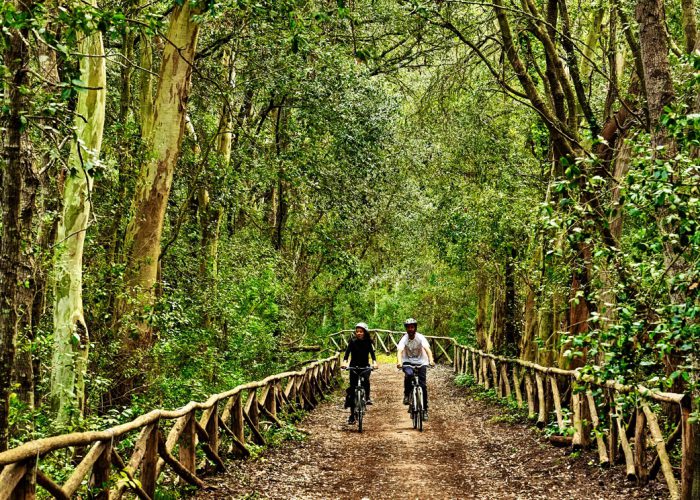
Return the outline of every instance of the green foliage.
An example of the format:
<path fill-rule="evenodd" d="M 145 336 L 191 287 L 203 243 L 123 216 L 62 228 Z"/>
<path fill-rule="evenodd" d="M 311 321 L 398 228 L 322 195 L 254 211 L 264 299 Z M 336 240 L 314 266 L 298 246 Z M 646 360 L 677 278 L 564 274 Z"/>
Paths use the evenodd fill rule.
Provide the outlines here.
<path fill-rule="evenodd" d="M 700 221 L 699 165 L 700 121 L 697 111 L 700 57 L 692 55 L 672 60 L 678 98 L 661 117 L 666 149 L 651 146 L 653 140 L 634 119 L 622 133 L 632 148 L 628 173 L 611 180 L 616 163 L 598 154 L 606 143 L 586 128 L 576 131 L 580 159 L 555 152 L 552 133 L 540 115 L 504 96 L 494 77 L 516 86 L 497 33 L 484 34 L 493 24 L 491 6 L 446 2 L 376 0 L 351 2 L 237 0 L 232 2 L 203 2 L 206 12 L 195 18 L 202 28 L 187 107 L 189 121 L 166 210 L 155 303 L 124 316 L 118 304 L 135 300 L 125 293 L 128 256 L 124 241 L 140 168 L 153 154 L 143 136 L 141 115 L 157 88 L 146 88 L 148 72 L 157 73 L 169 9 L 183 2 L 156 2 L 139 8 L 70 2 L 57 8 L 41 2 L 25 13 L 6 1 L 0 8 L 0 51 L 6 51 L 10 30 L 25 29 L 56 56 L 59 81 L 47 84 L 36 61 L 31 62 L 32 84 L 19 90 L 31 98 L 31 109 L 20 120 L 46 169 L 36 233 L 46 240 L 30 250 L 47 285 L 46 304 L 29 347 L 37 363 L 38 411 L 11 399 L 15 442 L 67 430 L 98 429 L 124 422 L 155 407 L 174 408 L 245 382 L 298 366 L 317 355 L 328 334 L 364 320 L 374 327 L 402 330 L 405 317 L 416 316 L 422 333 L 452 336 L 467 344 L 483 343 L 490 326 L 476 323 L 481 299 L 489 298 L 481 313 L 494 331 L 499 324 L 497 301 L 505 295 L 507 266 L 515 297 L 509 306 L 515 332 L 531 327 L 529 343 L 511 339 L 510 351 L 555 363 L 586 357 L 585 371 L 627 383 L 639 382 L 666 390 L 696 390 L 699 343 Z M 82 297 L 91 345 L 86 415 L 75 429 L 55 429 L 46 410 L 52 343 L 51 295 L 52 229 L 61 211 L 62 159 L 67 155 L 77 92 L 81 91 L 76 41 L 99 29 L 109 48 L 107 122 L 101 162 L 89 167 L 96 183 L 90 197 L 94 216 L 86 235 Z M 538 91 L 550 100 L 544 50 L 517 12 L 508 12 L 518 30 L 516 43 Z M 609 99 L 625 93 L 633 72 L 615 76 L 618 88 L 609 93 L 609 78 L 596 69 L 583 77 L 594 113 L 601 117 Z M 571 9 L 574 40 L 583 40 L 598 4 Z M 121 349 L 147 325 L 154 342 L 125 356 Z M 585 329 L 567 324 L 569 310 L 584 303 L 590 307 Z M 682 34 L 677 6 L 668 7 L 669 32 L 678 38 Z M 271 431 L 270 440 L 300 439 L 293 427 Z M 572 290 L 573 275 L 590 278 L 584 289 Z M 634 97 L 626 98 L 636 120 L 643 116 Z M 610 66 L 598 51 L 592 51 L 596 68 Z M 454 382 L 471 388 L 474 378 L 462 374 Z M 623 220 L 620 235 L 613 235 L 611 227 L 618 216 Z M 475 390 L 478 398 L 496 400 L 495 393 Z M 153 55 L 153 68 L 137 67 Z M 231 156 L 220 143 L 230 137 Z M 478 56 L 464 39 L 485 52 Z M 0 72 L 9 85 L 6 62 Z M 527 306 L 537 319 L 525 318 Z M 123 390 L 125 380 L 137 385 Z"/>
<path fill-rule="evenodd" d="M 467 373 L 463 373 L 455 377 L 454 382 L 457 386 L 464 387 L 470 387 L 475 386 L 476 382 L 472 374 Z"/>

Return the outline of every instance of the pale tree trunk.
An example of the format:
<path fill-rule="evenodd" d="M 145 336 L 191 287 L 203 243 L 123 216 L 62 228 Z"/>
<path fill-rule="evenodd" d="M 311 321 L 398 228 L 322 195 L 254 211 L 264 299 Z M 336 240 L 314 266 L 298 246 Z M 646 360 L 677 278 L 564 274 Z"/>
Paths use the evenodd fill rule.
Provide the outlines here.
<path fill-rule="evenodd" d="M 213 208 L 207 195 L 207 205 L 200 205 L 203 214 L 202 227 L 202 260 L 200 264 L 200 272 L 206 276 L 208 286 L 211 286 L 211 292 L 216 296 L 218 285 L 218 251 L 221 223 L 224 218 L 224 208 L 223 201 L 219 199 Z M 218 133 L 216 140 L 216 152 L 222 167 L 226 170 L 225 179 L 229 179 L 229 169 L 233 140 L 233 131 L 234 123 L 232 117 L 233 111 L 228 102 L 224 103 L 220 117 Z M 235 55 L 230 49 L 226 48 L 222 53 L 221 66 L 228 70 L 228 85 L 234 90 L 236 84 Z M 205 321 L 209 322 L 208 316 Z"/>
<path fill-rule="evenodd" d="M 57 412 L 57 423 L 62 424 L 73 422 L 83 414 L 85 402 L 85 383 L 89 346 L 89 335 L 83 312 L 82 291 L 82 265 L 84 241 L 91 209 L 91 197 L 93 181 L 91 171 L 99 160 L 105 117 L 106 91 L 106 70 L 102 34 L 98 31 L 83 38 L 79 44 L 79 52 L 89 56 L 81 58 L 81 80 L 89 89 L 79 92 L 74 124 L 76 136 L 71 148 L 63 194 L 62 216 L 58 227 L 54 271 L 54 348 L 51 373 L 51 398 L 53 410 Z"/>
<path fill-rule="evenodd" d="M 35 172 L 45 171 L 41 181 L 43 188 L 36 212 L 41 215 L 36 234 L 37 262 L 34 271 L 33 289 L 34 291 L 30 324 L 25 330 L 28 335 L 29 347 L 35 341 L 41 320 L 46 310 L 47 290 L 51 288 L 50 281 L 52 277 L 47 265 L 43 264 L 52 261 L 53 249 L 58 225 L 59 197 L 59 191 L 62 187 L 62 177 L 55 174 L 55 169 L 46 170 L 45 165 L 52 160 L 47 152 L 40 157 L 35 158 Z M 46 91 L 50 93 L 54 90 L 52 86 L 58 85 L 60 81 L 56 53 L 52 48 L 40 43 L 37 48 L 37 65 L 39 72 L 46 81 Z M 17 357 L 25 356 L 25 359 L 17 362 L 17 368 L 23 365 L 29 368 L 28 376 L 33 377 L 33 390 L 28 393 L 25 400 L 30 407 L 40 403 L 41 399 L 38 389 L 40 380 L 40 360 L 38 356 L 32 353 L 33 349 L 18 349 Z M 56 9 L 56 5 L 49 3 L 47 8 Z M 49 120 L 40 120 L 47 123 Z"/>
<path fill-rule="evenodd" d="M 7 43 L 4 55 L 7 79 L 5 104 L 8 108 L 7 118 L 1 124 L 5 128 L 3 150 L 3 168 L 0 172 L 2 189 L 2 234 L 0 244 L 0 451 L 7 449 L 9 434 L 9 403 L 17 335 L 21 324 L 31 324 L 27 319 L 32 309 L 33 291 L 30 287 L 34 265 L 31 250 L 33 246 L 31 226 L 34 210 L 34 198 L 39 184 L 32 160 L 32 149 L 24 119 L 29 107 L 28 97 L 21 89 L 29 84 L 29 48 L 25 41 L 29 38 L 28 28 L 10 30 L 3 41 Z M 30 13 L 34 3 L 15 3 L 18 12 Z"/>
<path fill-rule="evenodd" d="M 690 53 L 696 50 L 700 50 L 700 40 L 698 36 L 697 19 L 697 11 L 696 9 L 695 0 L 681 0 L 682 12 L 682 21 L 685 37 L 685 49 L 686 53 Z"/>
<path fill-rule="evenodd" d="M 583 55 L 581 65 L 581 74 L 583 78 L 591 79 L 591 65 L 590 61 L 592 61 L 598 44 L 598 39 L 600 38 L 601 28 L 605 12 L 602 1 L 601 4 L 595 8 L 591 19 L 590 28 L 588 32 L 583 50 Z"/>
<path fill-rule="evenodd" d="M 494 287 L 492 299 L 491 317 L 486 344 L 486 348 L 487 352 L 500 351 L 504 344 L 505 305 L 504 293 L 500 286 Z"/>
<path fill-rule="evenodd" d="M 136 339 L 130 335 L 123 337 L 127 352 L 137 345 L 148 346 L 151 342 L 150 328 L 140 316 L 153 302 L 161 245 L 161 239 L 166 207 L 184 132 L 187 102 L 190 88 L 190 80 L 200 25 L 191 18 L 201 11 L 191 7 L 189 1 L 177 6 L 172 12 L 161 64 L 153 114 L 152 132 L 146 141 L 151 151 L 150 157 L 143 165 L 140 173 L 132 206 L 132 215 L 127 230 L 125 241 L 127 256 L 126 274 L 128 301 L 120 307 L 123 317 L 129 322 L 129 313 L 135 314 L 139 332 Z"/>
<path fill-rule="evenodd" d="M 522 333 L 519 325 L 516 298 L 515 276 L 514 263 L 516 262 L 517 254 L 515 250 L 511 248 L 506 258 L 505 269 L 505 282 L 504 311 L 505 315 L 504 322 L 504 341 L 507 354 L 512 355 L 516 354 Z"/>
<path fill-rule="evenodd" d="M 485 275 L 482 273 L 478 273 L 477 278 L 477 309 L 475 321 L 475 331 L 477 346 L 481 349 L 486 349 L 487 326 L 486 324 L 488 297 L 488 288 Z"/>
<path fill-rule="evenodd" d="M 151 38 L 142 30 L 140 37 L 140 62 L 141 72 L 139 82 L 139 107 L 141 130 L 141 135 L 143 139 L 149 138 L 152 130 L 154 115 L 154 105 L 152 89 L 153 87 L 153 76 L 151 72 L 153 68 L 153 48 Z"/>
<path fill-rule="evenodd" d="M 133 65 L 135 37 L 134 31 L 128 30 L 123 34 L 122 38 L 124 61 L 121 71 L 121 86 L 119 112 L 119 120 L 121 125 L 125 127 L 129 118 L 132 90 L 131 80 L 133 71 Z"/>

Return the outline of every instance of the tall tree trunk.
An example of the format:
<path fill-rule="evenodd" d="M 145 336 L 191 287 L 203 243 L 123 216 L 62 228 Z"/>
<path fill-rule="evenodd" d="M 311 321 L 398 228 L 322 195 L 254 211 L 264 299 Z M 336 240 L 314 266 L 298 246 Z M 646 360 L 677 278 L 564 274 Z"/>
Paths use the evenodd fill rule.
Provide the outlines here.
<path fill-rule="evenodd" d="M 133 30 L 129 30 L 124 33 L 122 38 L 124 61 L 121 71 L 121 87 L 119 107 L 119 123 L 124 127 L 126 127 L 129 116 L 132 92 L 132 82 L 131 84 L 133 69 L 135 34 Z"/>
<path fill-rule="evenodd" d="M 83 312 L 82 291 L 82 264 L 84 241 L 91 209 L 91 197 L 93 181 L 91 170 L 99 160 L 105 119 L 106 89 L 106 67 L 102 37 L 99 31 L 84 37 L 79 44 L 79 52 L 88 55 L 80 60 L 81 79 L 89 89 L 79 93 L 74 124 L 76 136 L 71 148 L 63 195 L 63 208 L 57 234 L 54 274 L 54 347 L 51 376 L 51 391 L 52 407 L 57 413 L 57 423 L 63 425 L 74 421 L 83 415 L 85 399 L 85 382 L 89 345 L 89 335 Z"/>
<path fill-rule="evenodd" d="M 584 79 L 591 79 L 591 62 L 597 47 L 601 31 L 601 27 L 605 12 L 603 2 L 602 2 L 594 8 L 585 43 L 583 50 L 583 55 L 581 63 L 581 74 Z"/>
<path fill-rule="evenodd" d="M 41 319 L 45 312 L 47 290 L 49 286 L 50 275 L 47 271 L 51 265 L 58 220 L 57 213 L 59 209 L 59 183 L 62 187 L 62 178 L 56 174 L 56 168 L 46 169 L 45 167 L 51 160 L 49 152 L 45 152 L 42 156 L 34 158 L 36 172 L 45 171 L 39 180 L 43 189 L 36 208 L 40 221 L 36 233 L 36 250 L 37 259 L 34 268 L 34 275 L 32 286 L 34 291 L 30 323 L 25 330 L 31 348 L 36 339 Z M 52 92 L 60 81 L 57 58 L 54 49 L 44 44 L 39 44 L 36 48 L 38 70 L 45 80 L 47 92 Z M 25 401 L 31 406 L 41 403 L 41 396 L 39 392 L 41 373 L 41 361 L 32 348 L 23 352 L 18 348 L 17 357 L 26 356 L 25 360 L 16 362 L 18 367 L 24 364 L 29 367 L 30 374 L 33 378 L 33 393 L 27 394 Z M 47 9 L 53 9 L 57 8 L 53 2 L 48 2 Z M 43 124 L 48 124 L 49 120 L 39 120 Z"/>
<path fill-rule="evenodd" d="M 224 209 L 224 201 L 218 196 L 214 196 L 215 202 L 213 206 L 207 192 L 206 202 L 199 205 L 201 216 L 200 222 L 202 231 L 200 265 L 200 274 L 205 276 L 208 292 L 216 296 L 218 288 L 218 252 L 221 223 L 225 216 Z M 226 184 L 230 176 L 229 168 L 233 141 L 233 134 L 234 122 L 232 118 L 232 109 L 227 100 L 222 108 L 216 140 L 216 150 L 221 166 L 225 170 L 224 183 Z M 235 56 L 228 48 L 223 50 L 221 65 L 228 71 L 228 82 L 231 88 L 235 88 L 236 71 L 234 66 Z M 206 325 L 210 325 L 211 319 L 207 312 L 204 319 Z"/>
<path fill-rule="evenodd" d="M 143 29 L 140 35 L 140 62 L 141 72 L 139 80 L 139 107 L 141 131 L 141 135 L 144 140 L 148 139 L 152 132 L 154 115 L 153 84 L 153 77 L 152 73 L 153 65 L 153 48 L 151 39 Z"/>
<path fill-rule="evenodd" d="M 505 349 L 509 355 L 513 355 L 517 353 L 521 332 L 518 325 L 515 283 L 515 279 L 514 264 L 517 257 L 516 250 L 511 247 L 506 258 L 505 269 L 505 286 L 504 321 Z"/>
<path fill-rule="evenodd" d="M 140 316 L 153 302 L 161 245 L 161 239 L 166 207 L 184 132 L 187 102 L 190 88 L 190 80 L 200 25 L 192 17 L 200 13 L 200 9 L 185 2 L 173 9 L 166 37 L 167 41 L 159 73 L 160 77 L 154 106 L 152 132 L 146 142 L 152 153 L 143 165 L 138 179 L 132 207 L 132 214 L 127 230 L 125 241 L 127 256 L 126 277 L 128 300 L 121 308 L 122 316 L 129 320 L 129 313 L 135 313 L 139 332 L 135 337 L 128 335 L 123 338 L 127 352 L 138 345 L 147 346 L 151 344 L 151 330 Z"/>
<path fill-rule="evenodd" d="M 664 107 L 673 101 L 674 93 L 668 55 L 669 50 L 664 23 L 665 16 L 662 0 L 638 0 L 636 8 L 636 18 L 639 25 L 641 55 L 646 88 L 650 122 L 655 145 L 658 145 L 663 142 L 663 132 L 656 131 Z"/>
<path fill-rule="evenodd" d="M 487 326 L 486 319 L 487 315 L 488 291 L 487 281 L 485 277 L 481 272 L 477 276 L 477 309 L 475 321 L 475 330 L 477 345 L 480 349 L 486 349 Z"/>
<path fill-rule="evenodd" d="M 682 21 L 685 37 L 685 49 L 686 53 L 691 53 L 696 50 L 700 50 L 700 40 L 698 36 L 697 17 L 697 10 L 695 4 L 695 0 L 681 0 L 682 12 Z"/>
<path fill-rule="evenodd" d="M 29 28 L 11 29 L 4 40 L 7 47 L 3 59 L 8 77 L 6 103 L 9 112 L 4 124 L 6 141 L 3 145 L 2 202 L 2 236 L 0 242 L 0 322 L 0 451 L 7 449 L 9 436 L 9 408 L 13 367 L 18 330 L 22 324 L 30 324 L 27 320 L 32 308 L 32 291 L 30 287 L 33 268 L 32 251 L 33 245 L 31 227 L 34 210 L 34 199 L 38 184 L 38 178 L 33 168 L 32 149 L 27 130 L 26 117 L 29 108 L 28 95 L 24 90 L 29 85 L 29 46 L 25 43 L 29 36 Z M 29 14 L 34 6 L 31 2 L 14 2 L 17 12 Z"/>

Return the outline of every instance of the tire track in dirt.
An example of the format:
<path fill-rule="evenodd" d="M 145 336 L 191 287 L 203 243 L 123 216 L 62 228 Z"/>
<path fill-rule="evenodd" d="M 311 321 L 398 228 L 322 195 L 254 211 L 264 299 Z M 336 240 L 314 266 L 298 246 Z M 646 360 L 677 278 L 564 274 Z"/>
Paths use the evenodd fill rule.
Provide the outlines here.
<path fill-rule="evenodd" d="M 344 391 L 338 391 L 309 415 L 299 426 L 309 434 L 303 442 L 287 442 L 256 460 L 229 462 L 227 473 L 206 478 L 213 489 L 199 492 L 197 498 L 238 498 L 245 497 L 278 499 L 301 498 L 377 498 L 572 499 L 664 498 L 667 494 L 658 480 L 643 488 L 629 486 L 619 468 L 604 470 L 586 464 L 592 455 L 574 459 L 567 456 L 565 450 L 553 448 L 525 424 L 504 423 L 498 416 L 503 412 L 499 407 L 467 397 L 467 391 L 454 386 L 452 373 L 447 366 L 429 371 L 430 418 L 423 433 L 413 429 L 406 407 L 402 403 L 402 375 L 393 365 L 383 364 L 372 376 L 372 394 L 374 402 L 365 418 L 365 431 L 359 435 L 356 426 L 346 425 L 347 410 L 342 410 Z"/>

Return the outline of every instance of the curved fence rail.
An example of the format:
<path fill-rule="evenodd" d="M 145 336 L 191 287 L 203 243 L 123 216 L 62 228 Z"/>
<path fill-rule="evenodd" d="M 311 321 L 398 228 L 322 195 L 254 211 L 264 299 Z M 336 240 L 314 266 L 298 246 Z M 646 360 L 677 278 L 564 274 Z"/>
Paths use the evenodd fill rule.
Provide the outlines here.
<path fill-rule="evenodd" d="M 197 487 L 206 486 L 197 474 L 197 449 L 201 450 L 208 461 L 217 469 L 224 469 L 224 459 L 230 456 L 243 457 L 250 455 L 246 442 L 265 444 L 263 425 L 282 426 L 278 412 L 294 409 L 314 409 L 325 391 L 331 387 L 339 369 L 339 354 L 331 357 L 314 362 L 299 371 L 282 373 L 236 387 L 229 391 L 211 396 L 205 403 L 191 402 L 177 411 L 154 410 L 130 422 L 103 431 L 74 433 L 31 441 L 0 454 L 0 499 L 33 499 L 39 485 L 56 499 L 68 499 L 86 487 L 89 493 L 81 495 L 101 499 L 119 499 L 129 490 L 142 500 L 151 500 L 154 496 L 157 482 L 166 464 L 179 479 Z M 48 454 L 61 450 L 68 451 L 73 457 L 83 455 L 61 486 L 42 470 L 40 461 Z M 131 453 L 126 462 L 121 455 L 126 450 Z M 133 446 L 123 446 L 134 438 Z M 66 464 L 66 471 L 73 466 Z"/>
<path fill-rule="evenodd" d="M 436 362 L 441 360 L 451 363 L 456 373 L 471 375 L 476 383 L 487 389 L 493 389 L 498 396 L 514 400 L 521 407 L 527 406 L 529 417 L 536 422 L 538 427 L 555 426 L 560 434 L 559 443 L 578 449 L 595 445 L 600 465 L 605 467 L 613 463 L 624 463 L 627 477 L 643 485 L 662 472 L 672 499 L 692 500 L 694 428 L 690 419 L 691 399 L 689 395 L 657 391 L 641 386 L 626 386 L 613 381 L 596 379 L 577 370 L 565 370 L 554 367 L 547 367 L 519 359 L 502 357 L 460 344 L 450 337 L 428 337 Z M 376 348 L 388 353 L 394 350 L 404 332 L 384 330 L 369 330 Z M 329 335 L 329 342 L 339 350 L 344 349 L 352 335 L 353 330 L 345 330 Z M 660 411 L 674 409 L 669 413 L 678 415 L 670 433 L 665 439 L 659 417 Z M 681 456 L 680 471 L 674 466 L 670 456 L 679 439 Z M 619 399 L 622 394 L 633 396 L 634 408 L 624 410 Z"/>

